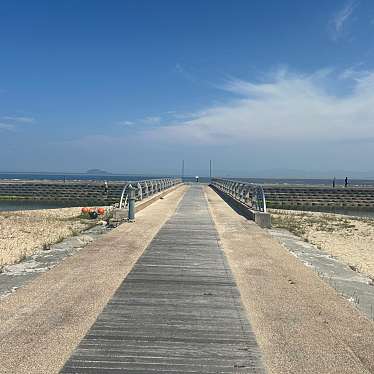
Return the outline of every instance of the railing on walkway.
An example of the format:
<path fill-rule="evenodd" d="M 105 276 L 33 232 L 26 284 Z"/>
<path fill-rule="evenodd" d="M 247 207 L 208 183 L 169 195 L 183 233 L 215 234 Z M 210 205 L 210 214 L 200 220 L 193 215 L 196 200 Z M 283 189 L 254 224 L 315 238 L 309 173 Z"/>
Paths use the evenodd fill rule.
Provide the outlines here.
<path fill-rule="evenodd" d="M 244 182 L 233 180 L 218 178 L 213 178 L 211 184 L 218 189 L 223 192 L 227 194 L 248 206 L 254 210 L 266 213 L 266 200 L 264 191 L 262 186 L 251 183 Z"/>
<path fill-rule="evenodd" d="M 131 181 L 127 182 L 123 189 L 119 203 L 119 208 L 127 207 L 128 201 L 128 192 L 130 186 L 135 188 L 135 192 L 136 200 L 141 200 L 154 194 L 162 191 L 172 187 L 178 184 L 182 183 L 181 178 L 165 178 L 161 179 L 154 179 L 139 181 Z"/>

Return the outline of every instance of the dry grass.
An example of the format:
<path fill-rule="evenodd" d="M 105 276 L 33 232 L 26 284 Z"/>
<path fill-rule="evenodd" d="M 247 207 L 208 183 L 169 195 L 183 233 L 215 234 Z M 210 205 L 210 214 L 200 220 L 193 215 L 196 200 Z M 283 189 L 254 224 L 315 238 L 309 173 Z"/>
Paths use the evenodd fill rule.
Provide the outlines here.
<path fill-rule="evenodd" d="M 271 210 L 273 226 L 286 229 L 294 234 L 315 245 L 322 250 L 339 259 L 345 263 L 374 278 L 374 219 L 348 217 L 343 215 L 313 212 L 305 212 L 277 210 Z"/>
<path fill-rule="evenodd" d="M 17 263 L 22 260 L 27 256 L 32 254 L 41 249 L 47 250 L 51 244 L 58 242 L 69 236 L 74 235 L 91 226 L 93 222 L 81 218 L 80 213 L 80 208 L 64 208 L 60 209 L 50 209 L 9 212 L 0 212 L 0 267 L 9 264 Z"/>

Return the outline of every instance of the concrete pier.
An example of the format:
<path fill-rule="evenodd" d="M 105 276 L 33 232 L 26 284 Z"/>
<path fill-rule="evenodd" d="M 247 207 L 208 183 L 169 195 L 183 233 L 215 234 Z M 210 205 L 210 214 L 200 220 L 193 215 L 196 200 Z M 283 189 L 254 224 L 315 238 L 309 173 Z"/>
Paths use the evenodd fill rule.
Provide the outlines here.
<path fill-rule="evenodd" d="M 209 213 L 202 186 L 193 186 L 187 192 L 174 215 L 163 226 L 105 308 L 64 367 L 61 373 L 112 373 L 116 372 L 137 373 L 263 373 L 260 354 L 255 337 L 243 311 L 238 290 L 224 255 L 217 242 L 217 234 Z"/>
<path fill-rule="evenodd" d="M 105 193 L 104 183 L 99 181 L 12 181 L 0 180 L 0 199 L 12 197 L 13 198 L 67 202 L 74 202 L 77 204 L 112 204 L 119 201 L 125 181 L 108 181 L 108 191 Z M 263 185 L 267 202 L 269 208 L 318 207 L 340 207 L 370 209 L 374 209 L 374 187 L 353 187 L 343 188 L 341 187 L 333 188 L 325 186 L 293 186 Z"/>
<path fill-rule="evenodd" d="M 179 187 L 139 212 L 134 223 L 123 224 L 86 247 L 54 268 L 44 273 L 0 302 L 0 372 L 22 374 L 61 373 L 251 373 L 266 372 L 274 374 L 364 374 L 374 372 L 374 324 L 334 290 L 255 223 L 238 214 L 215 192 L 207 186 Z"/>

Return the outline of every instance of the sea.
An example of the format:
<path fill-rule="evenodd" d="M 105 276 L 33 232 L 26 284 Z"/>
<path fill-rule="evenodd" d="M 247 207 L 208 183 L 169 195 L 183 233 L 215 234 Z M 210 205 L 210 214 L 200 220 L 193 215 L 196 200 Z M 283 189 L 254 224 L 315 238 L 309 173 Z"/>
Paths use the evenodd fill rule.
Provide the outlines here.
<path fill-rule="evenodd" d="M 0 172 L 0 179 L 17 180 L 80 180 L 111 181 L 136 181 L 148 179 L 175 177 L 179 177 L 181 176 L 165 175 L 144 175 L 106 174 L 95 175 L 91 174 L 86 174 L 68 173 L 64 174 L 60 173 L 4 173 Z M 267 178 L 245 177 L 223 177 L 229 179 L 233 179 L 246 182 L 261 184 L 278 184 L 283 185 L 287 184 L 306 185 L 311 185 L 332 186 L 332 179 L 314 178 Z M 372 179 L 349 179 L 349 185 L 354 186 L 370 186 L 374 187 L 374 175 Z M 195 176 L 184 176 L 182 180 L 189 182 L 195 181 Z M 207 176 L 199 177 L 199 181 L 203 183 L 207 183 L 211 180 Z M 336 186 L 340 185 L 344 186 L 344 179 L 336 179 Z"/>
<path fill-rule="evenodd" d="M 96 175 L 86 174 L 74 174 L 68 173 L 64 174 L 50 173 L 0 173 L 0 180 L 73 180 L 116 181 L 135 181 L 159 178 L 174 177 L 176 176 L 154 175 L 137 175 L 105 174 Z M 291 184 L 295 185 L 332 186 L 332 179 L 320 179 L 316 178 L 312 179 L 294 178 L 242 178 L 227 178 L 247 182 L 261 184 L 271 184 L 286 185 Z M 74 203 L 48 202 L 17 200 L 0 201 L 0 211 L 30 210 L 35 209 L 44 209 L 66 207 L 74 206 Z M 329 212 L 361 217 L 374 217 L 374 211 L 336 208 L 322 210 Z M 352 179 L 348 181 L 350 186 L 366 186 L 374 187 L 374 180 L 366 179 Z M 186 182 L 195 182 L 195 176 L 184 176 L 183 179 Z M 204 176 L 199 178 L 199 182 L 208 184 L 211 178 Z M 336 186 L 344 186 L 344 179 L 336 179 Z"/>

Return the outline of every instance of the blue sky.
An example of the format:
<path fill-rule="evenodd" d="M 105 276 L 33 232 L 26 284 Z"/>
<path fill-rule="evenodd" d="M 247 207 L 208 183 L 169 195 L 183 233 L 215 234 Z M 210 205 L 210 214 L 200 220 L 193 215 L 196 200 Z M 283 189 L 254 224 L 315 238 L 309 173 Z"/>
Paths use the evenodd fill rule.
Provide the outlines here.
<path fill-rule="evenodd" d="M 374 171 L 372 164 L 374 153 L 374 2 L 370 0 L 292 1 L 218 0 L 160 1 L 32 1 L 2 0 L 0 4 L 0 171 L 84 171 L 90 168 L 100 168 L 114 172 L 133 173 L 179 173 L 181 159 L 185 159 L 187 174 L 208 173 L 209 158 L 214 160 L 215 173 L 220 175 L 277 176 L 322 175 L 349 171 L 352 175 Z"/>

